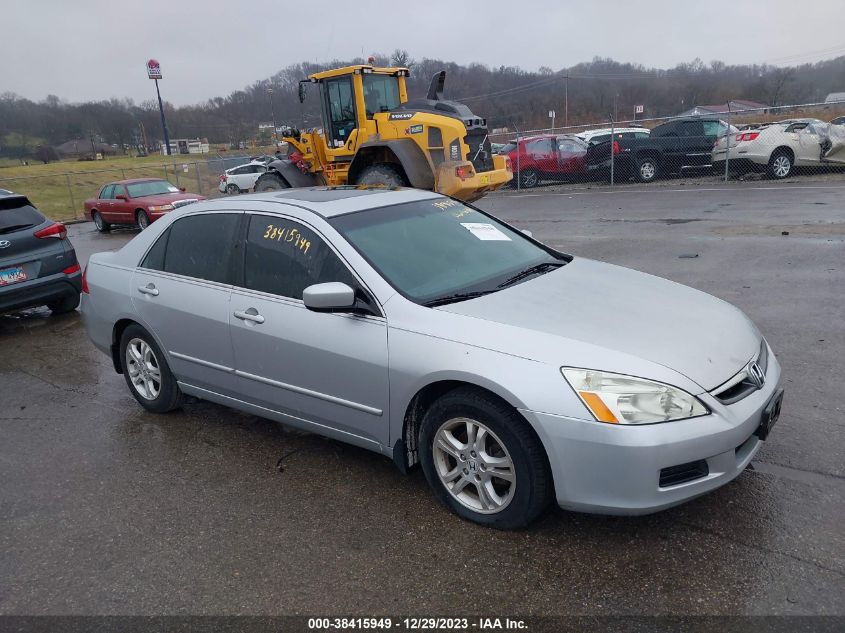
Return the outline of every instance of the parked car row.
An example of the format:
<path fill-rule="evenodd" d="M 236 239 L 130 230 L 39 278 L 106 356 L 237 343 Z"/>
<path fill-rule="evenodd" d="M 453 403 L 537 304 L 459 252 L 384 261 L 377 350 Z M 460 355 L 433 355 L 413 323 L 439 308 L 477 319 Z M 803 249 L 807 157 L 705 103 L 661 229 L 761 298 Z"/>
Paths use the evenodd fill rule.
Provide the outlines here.
<path fill-rule="evenodd" d="M 513 140 L 503 146 L 499 152 L 509 156 L 515 175 L 513 184 L 530 189 L 545 180 L 601 180 L 610 178 L 612 164 L 614 179 L 619 181 L 631 179 L 645 183 L 673 174 L 702 173 L 723 170 L 728 142 L 730 142 L 729 165 L 732 171 L 751 170 L 765 172 L 772 178 L 785 178 L 793 174 L 794 168 L 845 165 L 845 126 L 841 117 L 828 123 L 815 119 L 794 119 L 775 123 L 747 124 L 740 129 L 718 118 L 689 117 L 669 121 L 649 130 L 639 127 L 594 130 L 564 135 L 544 134 Z"/>

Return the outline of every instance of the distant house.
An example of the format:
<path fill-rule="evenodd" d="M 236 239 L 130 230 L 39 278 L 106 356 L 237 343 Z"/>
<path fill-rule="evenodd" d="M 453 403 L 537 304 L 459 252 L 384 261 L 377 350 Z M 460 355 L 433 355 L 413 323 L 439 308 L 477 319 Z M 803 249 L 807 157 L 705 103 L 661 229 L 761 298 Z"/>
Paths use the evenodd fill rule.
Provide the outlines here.
<path fill-rule="evenodd" d="M 93 142 L 89 139 L 79 138 L 81 139 L 73 139 L 61 144 L 55 148 L 60 157 L 65 158 L 95 158 L 96 153 L 104 156 L 108 156 L 117 154 L 117 148 L 105 143 L 97 142 Z"/>
<path fill-rule="evenodd" d="M 171 154 L 204 154 L 209 153 L 209 145 L 207 138 L 198 139 L 180 139 L 170 140 L 170 144 Z M 160 151 L 163 156 L 167 154 L 164 142 L 162 142 Z"/>
<path fill-rule="evenodd" d="M 825 103 L 829 103 L 836 102 L 845 101 L 845 92 L 837 92 L 833 93 L 829 93 L 825 99 Z"/>
<path fill-rule="evenodd" d="M 721 104 L 696 106 L 677 115 L 681 117 L 692 116 L 703 116 L 720 114 L 728 114 L 729 108 L 727 103 Z M 752 101 L 744 100 L 730 100 L 730 111 L 732 112 L 747 110 L 755 110 L 758 114 L 763 114 L 768 106 L 764 104 Z"/>

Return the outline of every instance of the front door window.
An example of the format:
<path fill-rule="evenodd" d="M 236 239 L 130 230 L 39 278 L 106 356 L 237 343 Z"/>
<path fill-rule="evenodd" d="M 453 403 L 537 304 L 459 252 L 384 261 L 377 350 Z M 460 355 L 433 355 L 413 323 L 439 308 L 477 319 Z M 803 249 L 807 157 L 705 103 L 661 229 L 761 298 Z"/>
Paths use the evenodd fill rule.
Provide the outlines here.
<path fill-rule="evenodd" d="M 341 147 L 345 145 L 356 126 L 353 88 L 352 87 L 352 78 L 347 76 L 324 81 L 324 91 L 326 102 L 329 128 L 327 132 L 329 136 L 329 143 L 331 147 Z"/>

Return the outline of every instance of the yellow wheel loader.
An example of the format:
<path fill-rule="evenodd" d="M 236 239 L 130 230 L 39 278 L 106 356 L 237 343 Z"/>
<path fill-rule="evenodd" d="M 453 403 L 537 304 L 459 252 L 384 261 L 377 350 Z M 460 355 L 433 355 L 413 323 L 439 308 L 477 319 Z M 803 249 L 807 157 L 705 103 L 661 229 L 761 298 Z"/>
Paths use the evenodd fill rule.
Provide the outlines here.
<path fill-rule="evenodd" d="M 307 84 L 318 84 L 323 128 L 309 131 L 287 130 L 283 136 L 289 147 L 287 158 L 269 163 L 267 172 L 257 179 L 255 190 L 259 192 L 318 185 L 357 185 L 408 186 L 440 192 L 467 201 L 475 200 L 509 182 L 513 176 L 508 157 L 492 154 L 485 118 L 475 116 L 465 104 L 442 99 L 445 70 L 434 75 L 426 98 L 409 102 L 406 89 L 407 68 L 383 68 L 370 65 L 356 65 L 313 74 L 299 84 L 299 99 L 304 102 Z"/>

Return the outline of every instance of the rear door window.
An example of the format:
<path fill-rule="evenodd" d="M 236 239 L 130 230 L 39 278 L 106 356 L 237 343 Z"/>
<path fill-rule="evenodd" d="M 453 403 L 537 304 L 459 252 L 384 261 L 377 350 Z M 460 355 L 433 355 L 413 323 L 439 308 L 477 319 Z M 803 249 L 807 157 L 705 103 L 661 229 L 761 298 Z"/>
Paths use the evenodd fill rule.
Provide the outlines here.
<path fill-rule="evenodd" d="M 112 194 L 114 190 L 114 185 L 108 185 L 103 188 L 100 194 L 99 199 L 112 199 Z"/>
<path fill-rule="evenodd" d="M 704 128 L 701 121 L 682 121 L 679 127 L 679 135 L 683 137 L 697 137 L 704 136 Z"/>
<path fill-rule="evenodd" d="M 142 267 L 209 281 L 230 284 L 233 276 L 232 256 L 237 239 L 237 231 L 241 214 L 229 213 L 215 213 L 189 216 L 178 220 L 161 236 L 142 262 Z"/>
<path fill-rule="evenodd" d="M 245 252 L 244 281 L 245 288 L 289 298 L 302 299 L 303 290 L 313 284 L 332 282 L 342 282 L 354 288 L 359 286 L 350 271 L 329 246 L 314 231 L 300 223 L 278 216 L 253 215 L 250 220 Z"/>
<path fill-rule="evenodd" d="M 24 198 L 9 198 L 7 199 L 0 199 L 0 234 L 5 234 L 39 225 L 47 219 Z"/>

